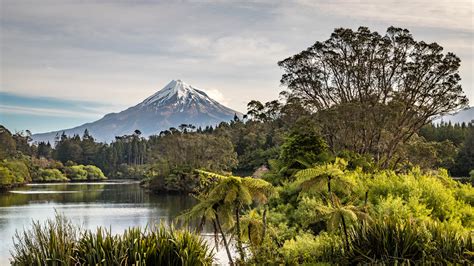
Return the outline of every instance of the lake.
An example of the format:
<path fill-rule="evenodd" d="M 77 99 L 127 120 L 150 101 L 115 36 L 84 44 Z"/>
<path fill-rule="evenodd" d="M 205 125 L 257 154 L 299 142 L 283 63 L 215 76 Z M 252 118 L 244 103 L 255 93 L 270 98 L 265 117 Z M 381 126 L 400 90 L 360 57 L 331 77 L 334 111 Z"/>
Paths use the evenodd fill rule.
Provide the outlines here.
<path fill-rule="evenodd" d="M 30 226 L 32 220 L 44 221 L 49 218 L 54 218 L 56 212 L 63 214 L 76 224 L 88 229 L 94 229 L 99 226 L 110 228 L 113 233 L 120 233 L 130 226 L 140 226 L 144 227 L 149 224 L 162 222 L 171 223 L 173 219 L 185 210 L 192 207 L 197 201 L 189 195 L 164 194 L 160 195 L 149 193 L 139 186 L 139 182 L 131 181 L 111 181 L 98 183 L 65 183 L 31 184 L 5 192 L 0 192 L 0 265 L 9 265 L 10 250 L 13 244 L 12 238 L 16 231 Z M 224 249 L 220 248 L 216 257 L 222 262 L 226 261 Z M 206 235 L 207 240 L 212 238 Z M 214 242 L 210 240 L 210 245 Z"/>

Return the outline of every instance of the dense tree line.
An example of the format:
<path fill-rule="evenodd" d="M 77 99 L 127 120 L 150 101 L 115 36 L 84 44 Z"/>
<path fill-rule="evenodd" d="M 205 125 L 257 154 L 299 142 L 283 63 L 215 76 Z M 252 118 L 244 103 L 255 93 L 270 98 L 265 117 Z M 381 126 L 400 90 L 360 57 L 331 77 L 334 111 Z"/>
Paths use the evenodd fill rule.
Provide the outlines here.
<path fill-rule="evenodd" d="M 54 149 L 50 143 L 41 143 L 37 145 L 31 145 L 31 137 L 29 132 L 18 132 L 13 134 L 4 127 L 0 125 L 0 189 L 4 189 L 34 181 L 35 182 L 53 182 L 82 181 L 86 180 L 93 181 L 106 179 L 101 169 L 93 165 L 91 160 L 87 161 L 81 161 L 77 160 L 76 162 L 70 160 L 65 164 L 53 158 L 65 150 L 69 150 L 64 148 Z M 71 154 L 79 158 L 78 152 L 78 148 L 68 142 L 72 150 Z M 90 138 L 85 137 L 85 148 L 88 145 L 99 145 Z M 64 142 L 68 137 L 63 137 Z M 91 157 L 92 153 L 86 153 Z M 77 143 L 77 138 L 73 138 Z"/>
<path fill-rule="evenodd" d="M 449 122 L 447 123 L 442 122 L 438 124 L 431 124 L 427 125 L 420 130 L 419 135 L 425 139 L 426 143 L 430 143 L 432 147 L 435 147 L 434 151 L 438 153 L 436 157 L 444 159 L 445 164 L 437 165 L 448 169 L 453 176 L 468 176 L 470 171 L 474 168 L 474 123 L 457 123 L 453 124 Z"/>

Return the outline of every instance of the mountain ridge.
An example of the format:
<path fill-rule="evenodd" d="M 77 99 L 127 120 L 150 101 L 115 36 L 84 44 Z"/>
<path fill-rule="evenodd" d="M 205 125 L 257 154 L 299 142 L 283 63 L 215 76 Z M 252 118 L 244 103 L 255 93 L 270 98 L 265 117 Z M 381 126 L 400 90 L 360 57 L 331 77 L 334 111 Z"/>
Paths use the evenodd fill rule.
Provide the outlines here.
<path fill-rule="evenodd" d="M 448 123 L 451 122 L 452 124 L 459 123 L 465 123 L 474 122 L 474 106 L 470 107 L 467 107 L 452 114 L 448 114 L 437 118 L 433 120 L 433 124 L 438 124 L 442 122 Z"/>
<path fill-rule="evenodd" d="M 110 142 L 114 140 L 116 136 L 131 134 L 137 129 L 141 131 L 144 137 L 156 134 L 171 127 L 176 127 L 182 124 L 192 124 L 196 126 L 207 126 L 216 125 L 224 121 L 230 121 L 235 115 L 242 116 L 240 112 L 231 109 L 223 105 L 211 98 L 203 91 L 198 88 L 188 84 L 179 79 L 170 81 L 163 89 L 156 92 L 141 102 L 118 113 L 111 113 L 104 115 L 101 119 L 72 128 L 36 134 L 32 136 L 34 142 L 49 141 L 53 143 L 55 138 L 64 132 L 67 136 L 77 135 L 82 135 L 85 129 L 97 140 L 103 142 Z"/>

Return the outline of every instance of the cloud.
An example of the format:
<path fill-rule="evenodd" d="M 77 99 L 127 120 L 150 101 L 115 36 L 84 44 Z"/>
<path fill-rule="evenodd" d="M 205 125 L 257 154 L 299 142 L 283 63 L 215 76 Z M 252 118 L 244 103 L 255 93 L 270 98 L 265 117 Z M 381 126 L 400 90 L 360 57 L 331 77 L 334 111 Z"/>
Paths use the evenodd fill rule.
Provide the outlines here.
<path fill-rule="evenodd" d="M 242 66 L 270 64 L 275 63 L 275 58 L 281 58 L 288 54 L 288 51 L 284 45 L 266 38 L 255 36 L 242 36 L 238 35 L 234 36 L 227 36 L 213 39 L 209 37 L 187 35 L 181 37 L 185 45 L 182 49 L 189 52 L 191 51 L 202 56 L 204 55 L 209 59 L 218 61 L 218 63 Z"/>
<path fill-rule="evenodd" d="M 97 119 L 97 113 L 95 112 L 88 113 L 77 111 L 64 110 L 60 109 L 38 108 L 33 107 L 15 106 L 0 104 L 0 113 L 9 114 L 25 114 L 33 116 L 50 117 L 78 117 L 89 118 L 93 119 L 93 118 Z"/>
<path fill-rule="evenodd" d="M 227 105 L 228 103 L 227 99 L 225 97 L 222 92 L 216 89 L 203 89 L 204 92 L 211 98 L 215 100 L 224 105 Z"/>
<path fill-rule="evenodd" d="M 318 9 L 326 13 L 333 14 L 350 18 L 359 18 L 386 22 L 392 24 L 402 24 L 419 27 L 443 28 L 453 30 L 459 30 L 473 33 L 473 28 L 472 19 L 474 15 L 472 0 L 439 0 L 435 1 L 429 0 L 386 0 L 382 1 L 378 0 L 333 0 L 329 1 L 323 0 L 318 1 L 310 0 L 298 0 L 297 2 L 304 8 L 309 8 Z"/>
<path fill-rule="evenodd" d="M 381 32 L 391 25 L 409 28 L 417 40 L 437 41 L 448 51 L 453 51 L 462 58 L 461 74 L 463 86 L 470 98 L 474 101 L 474 81 L 471 74 L 474 70 L 473 48 L 472 2 L 465 0 L 448 1 L 406 0 L 332 0 L 310 0 L 288 1 L 280 0 L 238 1 L 98 1 L 11 1 L 5 0 L 0 9 L 0 50 L 0 87 L 2 91 L 35 97 L 53 97 L 68 101 L 82 100 L 97 109 L 87 111 L 100 115 L 112 111 L 119 111 L 141 101 L 161 88 L 171 80 L 181 78 L 190 84 L 204 89 L 214 98 L 239 111 L 245 110 L 246 103 L 253 99 L 267 101 L 277 97 L 282 70 L 277 66 L 277 62 L 306 48 L 318 40 L 326 40 L 336 26 L 356 28 L 363 24 Z M 56 103 L 50 106 L 28 106 L 34 108 L 61 110 Z M 23 105 L 0 99 L 0 103 L 11 107 Z"/>

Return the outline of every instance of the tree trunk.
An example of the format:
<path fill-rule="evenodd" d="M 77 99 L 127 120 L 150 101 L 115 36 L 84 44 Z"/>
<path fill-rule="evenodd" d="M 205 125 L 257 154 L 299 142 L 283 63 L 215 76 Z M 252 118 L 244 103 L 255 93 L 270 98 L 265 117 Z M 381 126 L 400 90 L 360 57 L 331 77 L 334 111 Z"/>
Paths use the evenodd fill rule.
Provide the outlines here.
<path fill-rule="evenodd" d="M 369 191 L 367 190 L 365 193 L 364 207 L 368 206 L 367 205 L 368 199 L 368 195 Z"/>
<path fill-rule="evenodd" d="M 201 232 L 202 232 L 205 222 L 206 217 L 205 216 L 204 214 L 201 218 L 198 228 L 198 231 Z"/>
<path fill-rule="evenodd" d="M 346 252 L 349 252 L 349 243 L 347 229 L 344 217 L 345 216 L 341 215 L 341 220 L 343 225 L 344 235 L 345 233 L 346 247 Z"/>
<path fill-rule="evenodd" d="M 215 216 L 215 220 L 218 228 L 222 236 L 224 244 L 226 249 L 226 253 L 227 253 L 230 265 L 234 265 L 230 251 L 229 247 L 229 243 L 228 243 L 224 233 L 223 231 L 220 223 L 218 214 L 216 212 Z"/>
<path fill-rule="evenodd" d="M 237 237 L 236 238 L 237 242 L 237 246 L 240 256 L 241 262 L 244 262 L 245 260 L 245 254 L 243 248 L 241 237 L 240 215 L 240 206 L 236 206 L 235 212 L 236 220 L 236 233 Z"/>
<path fill-rule="evenodd" d="M 262 239 L 262 244 L 264 240 L 265 239 L 267 226 L 267 221 L 266 217 L 267 211 L 266 207 L 264 207 L 263 218 L 262 216 L 263 222 Z"/>
<path fill-rule="evenodd" d="M 330 202 L 334 205 L 332 194 L 331 189 L 331 177 L 328 177 L 328 194 Z"/>
<path fill-rule="evenodd" d="M 328 195 L 332 194 L 331 193 L 331 179 L 332 178 L 328 177 L 328 186 L 327 184 L 328 190 Z"/>

